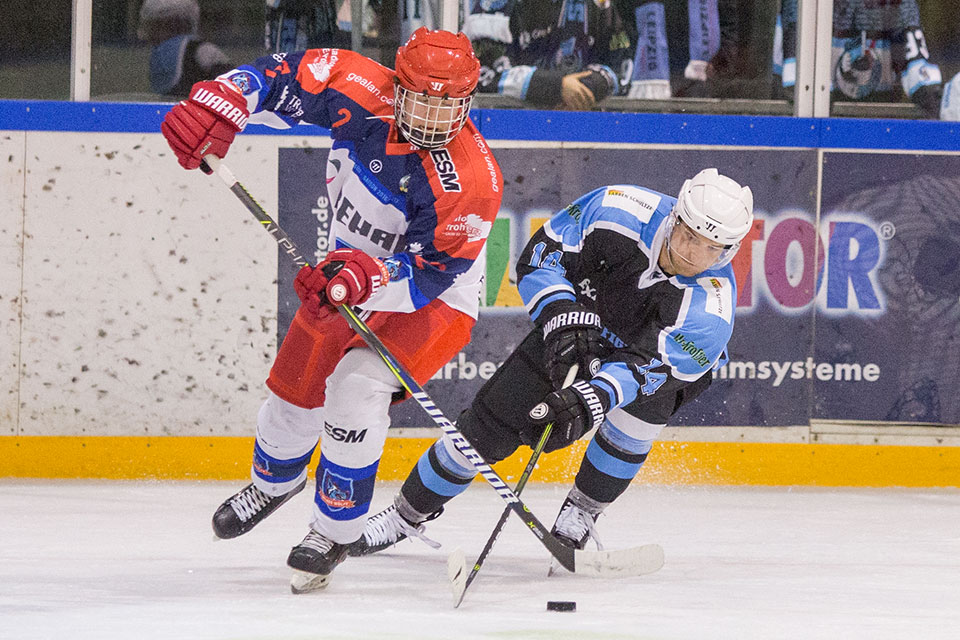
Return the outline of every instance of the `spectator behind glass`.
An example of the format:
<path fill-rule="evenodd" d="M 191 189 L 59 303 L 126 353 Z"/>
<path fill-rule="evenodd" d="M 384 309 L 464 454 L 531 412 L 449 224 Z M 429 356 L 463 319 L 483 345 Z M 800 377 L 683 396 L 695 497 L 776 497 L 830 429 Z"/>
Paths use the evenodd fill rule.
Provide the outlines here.
<path fill-rule="evenodd" d="M 195 82 L 222 74 L 233 67 L 224 53 L 216 45 L 198 39 L 200 10 L 196 0 L 145 0 L 139 13 L 138 37 L 152 45 L 149 68 L 151 89 L 158 94 L 173 97 L 186 97 Z"/>
<path fill-rule="evenodd" d="M 712 76 L 711 62 L 720 49 L 721 41 L 720 11 L 717 0 L 673 0 L 666 2 L 639 0 L 612 0 L 624 23 L 634 55 L 629 85 L 626 91 L 628 97 L 640 99 L 667 99 L 672 96 L 689 97 L 704 97 L 708 92 L 706 81 Z"/>
<path fill-rule="evenodd" d="M 351 39 L 349 16 L 349 2 L 342 3 L 347 12 L 342 21 L 338 21 L 338 4 L 336 0 L 265 0 L 265 48 L 272 52 L 289 52 L 300 51 L 312 48 L 335 48 L 350 49 Z M 365 26 L 370 28 L 371 20 L 365 20 Z M 365 2 L 364 7 L 370 6 Z"/>
<path fill-rule="evenodd" d="M 541 107 L 565 107 L 571 109 L 589 109 L 609 95 L 619 93 L 621 84 L 617 72 L 629 74 L 629 43 L 613 6 L 606 0 L 601 5 L 591 0 L 469 0 L 469 12 L 464 21 L 463 31 L 470 39 L 481 64 L 479 91 L 483 93 L 495 93 L 524 100 Z"/>
<path fill-rule="evenodd" d="M 769 99 L 773 97 L 772 82 L 775 27 L 778 13 L 777 3 L 755 2 L 748 0 L 718 0 L 720 39 L 719 49 L 710 61 L 706 69 L 708 96 L 716 98 L 734 98 Z"/>
<path fill-rule="evenodd" d="M 959 118 L 958 105 L 942 99 L 943 91 L 940 67 L 930 61 L 916 0 L 835 0 L 833 12 L 833 37 L 831 63 L 832 100 L 899 102 L 905 96 L 920 107 L 929 117 L 955 120 Z M 796 75 L 797 0 L 783 0 L 781 12 L 782 38 L 782 86 L 792 95 Z"/>

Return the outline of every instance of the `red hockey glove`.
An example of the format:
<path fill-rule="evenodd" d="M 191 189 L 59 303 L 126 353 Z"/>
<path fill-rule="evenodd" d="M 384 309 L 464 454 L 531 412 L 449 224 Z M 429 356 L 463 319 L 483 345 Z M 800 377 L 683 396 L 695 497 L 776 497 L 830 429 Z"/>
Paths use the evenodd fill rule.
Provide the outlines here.
<path fill-rule="evenodd" d="M 322 269 L 304 265 L 299 271 L 294 281 L 293 286 L 305 310 L 315 316 L 321 316 L 322 307 L 326 304 L 325 291 L 329 278 Z"/>
<path fill-rule="evenodd" d="M 521 440 L 532 448 L 537 444 L 546 425 L 552 422 L 553 426 L 544 448 L 544 452 L 550 452 L 570 445 L 591 429 L 603 424 L 610 402 L 607 394 L 588 382 L 582 380 L 578 380 L 569 386 L 548 395 L 529 412 L 530 423 L 520 431 Z"/>
<path fill-rule="evenodd" d="M 161 126 L 162 133 L 184 169 L 195 169 L 201 166 L 202 157 L 209 154 L 224 158 L 236 134 L 245 127 L 249 114 L 244 96 L 223 83 L 215 81 L 203 81 L 193 85 L 188 99 L 178 103 L 167 113 Z M 210 173 L 204 164 L 203 171 Z"/>
<path fill-rule="evenodd" d="M 351 249 L 340 249 L 330 253 L 318 267 L 322 269 L 326 264 L 341 263 L 342 267 L 334 274 L 330 276 L 326 289 L 326 296 L 330 303 L 336 306 L 346 304 L 352 306 L 362 304 L 389 282 L 389 272 L 383 263 L 359 250 Z"/>

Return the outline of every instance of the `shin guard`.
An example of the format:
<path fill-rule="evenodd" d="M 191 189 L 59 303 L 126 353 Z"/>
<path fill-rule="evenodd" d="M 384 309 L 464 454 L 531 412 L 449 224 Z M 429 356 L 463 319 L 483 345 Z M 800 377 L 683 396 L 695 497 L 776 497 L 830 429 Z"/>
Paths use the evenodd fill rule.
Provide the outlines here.
<path fill-rule="evenodd" d="M 438 511 L 447 502 L 467 489 L 476 473 L 472 466 L 467 467 L 450 453 L 445 445 L 449 438 L 445 436 L 433 444 L 422 456 L 411 471 L 400 490 L 401 503 L 408 505 L 421 520 Z"/>
<path fill-rule="evenodd" d="M 588 446 L 575 480 L 576 489 L 599 506 L 605 506 L 611 503 L 625 491 L 642 466 L 652 446 L 652 440 L 638 440 L 627 436 L 606 423 L 596 434 Z"/>

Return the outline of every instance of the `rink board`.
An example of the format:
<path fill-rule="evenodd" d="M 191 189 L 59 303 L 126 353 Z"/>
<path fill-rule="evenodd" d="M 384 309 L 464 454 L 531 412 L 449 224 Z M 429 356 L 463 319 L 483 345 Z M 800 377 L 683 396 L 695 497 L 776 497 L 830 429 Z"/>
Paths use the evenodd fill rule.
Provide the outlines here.
<path fill-rule="evenodd" d="M 657 441 L 635 483 L 674 485 L 776 485 L 883 487 L 960 487 L 960 447 L 943 447 L 726 442 L 683 442 Z M 243 480 L 249 477 L 253 438 L 137 437 L 0 437 L 0 477 L 54 478 Z M 421 455 L 434 442 L 432 438 L 388 438 L 377 478 L 381 481 L 403 480 Z M 587 443 L 580 442 L 570 448 L 542 456 L 531 481 L 571 484 Z M 530 450 L 524 447 L 513 456 L 494 467 L 506 481 L 513 485 L 529 459 Z M 309 469 L 314 469 L 320 455 L 317 451 Z"/>
<path fill-rule="evenodd" d="M 514 339 L 526 329 L 509 267 L 532 228 L 587 187 L 631 180 L 671 193 L 679 174 L 713 161 L 749 178 L 756 188 L 764 235 L 754 242 L 750 309 L 739 305 L 732 358 L 756 363 L 756 379 L 741 367 L 679 420 L 681 433 L 658 443 L 638 482 L 887 486 L 960 486 L 958 397 L 957 278 L 917 279 L 919 262 L 947 269 L 937 258 L 960 234 L 953 205 L 960 190 L 960 128 L 951 123 L 758 117 L 477 110 L 472 115 L 504 166 L 504 214 L 491 236 L 485 297 L 477 332 Z M 0 216 L 0 477 L 113 478 L 246 478 L 253 424 L 285 317 L 283 282 L 274 241 L 217 180 L 178 168 L 157 129 L 168 105 L 0 101 Z M 318 158 L 331 145 L 323 130 L 308 126 L 281 133 L 251 126 L 226 161 L 267 210 L 281 217 L 318 214 L 318 195 L 304 191 L 293 200 L 279 197 L 302 172 L 317 170 L 297 161 L 307 148 Z M 455 359 L 425 388 L 452 418 L 510 348 L 479 339 Z M 432 438 L 389 438 L 380 478 L 400 480 Z M 879 364 L 882 384 L 867 380 L 845 388 L 805 362 Z M 582 449 L 546 456 L 533 480 L 569 483 Z M 803 376 L 778 385 L 759 368 L 764 361 L 799 363 Z M 689 429 L 726 425 L 746 429 L 739 439 L 686 438 Z M 817 438 L 816 419 L 866 423 L 835 431 L 847 439 Z M 393 417 L 397 426 L 422 425 L 417 407 L 409 402 Z M 882 292 L 887 318 L 871 310 L 869 291 Z M 791 275 L 784 269 L 801 246 L 805 269 Z M 504 475 L 516 475 L 523 463 L 522 454 L 504 465 Z M 904 423 L 926 430 L 922 438 L 902 437 Z M 819 242 L 827 249 L 824 272 L 818 259 Z M 782 438 L 788 429 L 804 429 L 804 437 Z M 808 352 L 794 346 L 813 335 Z"/>

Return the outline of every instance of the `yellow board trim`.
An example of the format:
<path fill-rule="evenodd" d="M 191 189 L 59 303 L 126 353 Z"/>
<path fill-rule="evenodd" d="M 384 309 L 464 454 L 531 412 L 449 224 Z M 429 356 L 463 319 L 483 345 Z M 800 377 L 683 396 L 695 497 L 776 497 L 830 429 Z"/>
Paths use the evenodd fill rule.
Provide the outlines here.
<path fill-rule="evenodd" d="M 941 447 L 775 443 L 685 442 L 657 442 L 635 482 L 646 484 L 853 486 L 860 487 L 960 487 L 960 447 Z M 190 479 L 207 480 L 239 480 L 248 478 L 253 439 L 232 437 L 107 437 L 1 436 L 0 445 L 0 478 Z M 434 439 L 416 438 L 388 438 L 377 478 L 384 481 L 401 481 Z M 565 450 L 543 455 L 530 481 L 572 483 L 587 443 L 581 442 Z M 530 449 L 522 448 L 518 453 L 494 467 L 511 484 L 516 481 L 530 456 Z M 316 465 L 316 453 L 310 469 Z"/>

